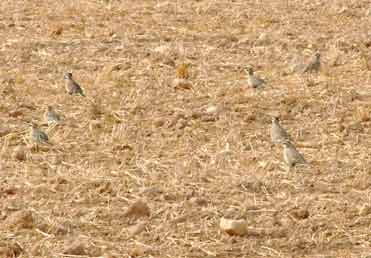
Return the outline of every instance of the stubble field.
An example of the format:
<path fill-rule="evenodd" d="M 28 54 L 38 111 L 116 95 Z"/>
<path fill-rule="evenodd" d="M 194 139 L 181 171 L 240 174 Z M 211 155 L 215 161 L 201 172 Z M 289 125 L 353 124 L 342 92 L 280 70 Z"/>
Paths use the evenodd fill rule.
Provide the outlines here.
<path fill-rule="evenodd" d="M 0 35 L 0 257 L 290 257 L 362 258 L 371 257 L 371 159 L 370 154 L 371 102 L 371 7 L 369 1 L 308 1 L 196 0 L 184 1 L 16 1 L 1 1 Z M 269 131 L 272 115 L 279 115 L 283 125 L 290 133 L 297 147 L 311 165 L 287 172 L 283 162 L 281 146 L 271 146 Z M 318 50 L 322 55 L 322 68 L 319 74 L 304 75 L 291 72 L 292 60 L 298 57 L 310 58 Z M 219 229 L 220 218 L 247 220 L 247 233 L 242 236 L 231 236 Z M 36 121 L 49 135 L 51 145 L 36 146 L 30 141 L 27 122 Z M 263 90 L 248 88 L 243 68 L 249 64 L 268 82 Z M 65 93 L 63 75 L 70 71 L 84 89 L 87 97 L 71 96 Z M 43 115 L 49 104 L 65 117 L 57 126 L 46 127 Z M 188 77 L 187 84 L 176 84 L 176 77 Z M 186 71 L 181 64 L 190 64 Z"/>

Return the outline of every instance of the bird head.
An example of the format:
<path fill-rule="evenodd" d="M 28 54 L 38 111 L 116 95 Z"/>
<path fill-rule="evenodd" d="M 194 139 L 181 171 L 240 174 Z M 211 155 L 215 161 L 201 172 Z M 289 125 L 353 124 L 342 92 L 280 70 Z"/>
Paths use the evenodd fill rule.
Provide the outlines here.
<path fill-rule="evenodd" d="M 285 140 L 281 143 L 283 144 L 285 148 L 293 146 L 292 145 L 292 144 L 289 140 Z"/>
<path fill-rule="evenodd" d="M 250 66 L 246 66 L 244 69 L 245 72 L 250 75 L 253 75 L 253 68 Z"/>
<path fill-rule="evenodd" d="M 277 116 L 273 116 L 272 119 L 272 123 L 278 123 L 279 122 L 279 118 Z"/>
<path fill-rule="evenodd" d="M 65 80 L 66 79 L 72 79 L 72 73 L 68 72 L 64 75 Z"/>

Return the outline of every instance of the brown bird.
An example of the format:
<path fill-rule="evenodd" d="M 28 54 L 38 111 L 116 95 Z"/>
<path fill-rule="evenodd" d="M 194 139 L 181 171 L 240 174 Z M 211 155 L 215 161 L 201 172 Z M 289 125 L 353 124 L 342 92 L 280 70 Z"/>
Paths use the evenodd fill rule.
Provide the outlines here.
<path fill-rule="evenodd" d="M 304 66 L 303 73 L 312 72 L 319 72 L 321 64 L 320 59 L 321 56 L 320 53 L 317 52 L 308 63 Z"/>
<path fill-rule="evenodd" d="M 290 140 L 290 137 L 286 130 L 280 125 L 278 117 L 272 117 L 271 134 L 271 140 L 273 144 L 282 143 Z"/>
<path fill-rule="evenodd" d="M 73 95 L 74 95 L 78 94 L 85 97 L 85 95 L 81 87 L 72 77 L 72 73 L 66 73 L 64 77 L 64 78 L 66 81 L 66 90 L 68 94 Z"/>
<path fill-rule="evenodd" d="M 298 164 L 308 164 L 304 158 L 297 150 L 293 144 L 289 141 L 284 141 L 283 144 L 284 145 L 283 156 L 285 162 L 288 166 L 289 168 L 294 167 Z"/>
<path fill-rule="evenodd" d="M 30 137 L 34 142 L 43 144 L 44 143 L 48 143 L 49 141 L 48 135 L 40 129 L 39 129 L 35 123 L 31 123 Z"/>
<path fill-rule="evenodd" d="M 247 74 L 247 80 L 248 86 L 249 86 L 255 89 L 257 88 L 261 88 L 265 83 L 265 81 L 254 74 L 253 68 L 251 67 L 247 67 L 246 66 L 245 71 Z"/>
<path fill-rule="evenodd" d="M 46 123 L 47 121 L 48 125 L 50 125 L 54 123 L 59 123 L 61 120 L 60 115 L 54 110 L 52 106 L 48 106 L 47 109 L 46 113 L 45 111 L 45 115 Z"/>

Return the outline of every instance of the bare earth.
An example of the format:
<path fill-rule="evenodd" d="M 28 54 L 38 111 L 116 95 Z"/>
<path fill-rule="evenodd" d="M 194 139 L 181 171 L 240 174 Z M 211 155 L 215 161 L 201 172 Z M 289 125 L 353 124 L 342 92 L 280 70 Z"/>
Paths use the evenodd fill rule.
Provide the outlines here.
<path fill-rule="evenodd" d="M 105 1 L 35 1 L 0 1 L 0 4 L 0 238 L 0 257 L 213 257 L 362 258 L 371 257 L 371 24 L 371 6 L 369 0 L 349 1 L 301 0 L 285 1 L 273 0 Z M 287 172 L 282 160 L 282 146 L 271 147 L 269 132 L 272 115 L 279 115 L 283 124 L 310 165 Z M 322 68 L 319 74 L 303 75 L 289 71 L 295 57 L 310 58 L 317 50 L 322 54 Z M 247 233 L 242 236 L 230 236 L 219 228 L 221 218 L 247 220 Z M 35 146 L 28 137 L 29 121 L 35 121 L 49 134 L 51 145 Z M 87 97 L 71 96 L 65 93 L 63 75 L 70 71 L 84 89 Z M 241 69 L 250 64 L 267 83 L 263 90 L 247 88 L 245 73 Z M 43 116 L 48 104 L 64 115 L 63 123 L 53 127 L 45 126 Z M 188 83 L 176 83 L 177 77 L 188 77 Z"/>

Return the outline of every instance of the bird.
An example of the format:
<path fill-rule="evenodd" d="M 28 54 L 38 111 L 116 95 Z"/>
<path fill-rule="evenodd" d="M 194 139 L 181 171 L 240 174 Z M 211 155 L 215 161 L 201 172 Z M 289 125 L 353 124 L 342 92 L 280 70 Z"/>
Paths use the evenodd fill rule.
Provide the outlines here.
<path fill-rule="evenodd" d="M 85 97 L 85 95 L 81 87 L 72 77 L 72 73 L 69 72 L 64 75 L 64 79 L 66 80 L 66 85 L 65 85 L 67 93 L 71 95 L 75 95 L 78 94 Z"/>
<path fill-rule="evenodd" d="M 299 153 L 295 147 L 291 142 L 286 140 L 286 141 L 283 142 L 284 149 L 283 152 L 283 157 L 285 162 L 288 166 L 290 168 L 294 167 L 298 164 L 308 164 L 304 158 L 302 154 Z"/>
<path fill-rule="evenodd" d="M 35 123 L 31 123 L 30 126 L 31 124 L 30 136 L 31 138 L 34 142 L 43 144 L 44 143 L 49 143 L 49 139 L 47 134 L 40 129 L 39 129 Z"/>
<path fill-rule="evenodd" d="M 252 67 L 247 67 L 246 66 L 245 71 L 247 74 L 247 81 L 249 86 L 256 89 L 262 87 L 265 82 L 264 80 L 255 75 Z"/>
<path fill-rule="evenodd" d="M 272 119 L 271 132 L 270 130 L 271 136 L 271 140 L 273 144 L 282 143 L 285 141 L 289 141 L 290 139 L 290 137 L 286 130 L 281 126 L 279 122 L 279 118 L 275 116 L 273 116 Z"/>
<path fill-rule="evenodd" d="M 59 123 L 61 120 L 60 115 L 54 110 L 52 106 L 48 106 L 47 109 L 47 111 L 45 113 L 45 118 L 49 126 L 50 125 L 54 123 Z"/>
<path fill-rule="evenodd" d="M 321 64 L 320 59 L 321 56 L 319 52 L 317 52 L 308 63 L 304 65 L 303 72 L 303 73 L 314 72 L 318 72 L 320 69 Z"/>

